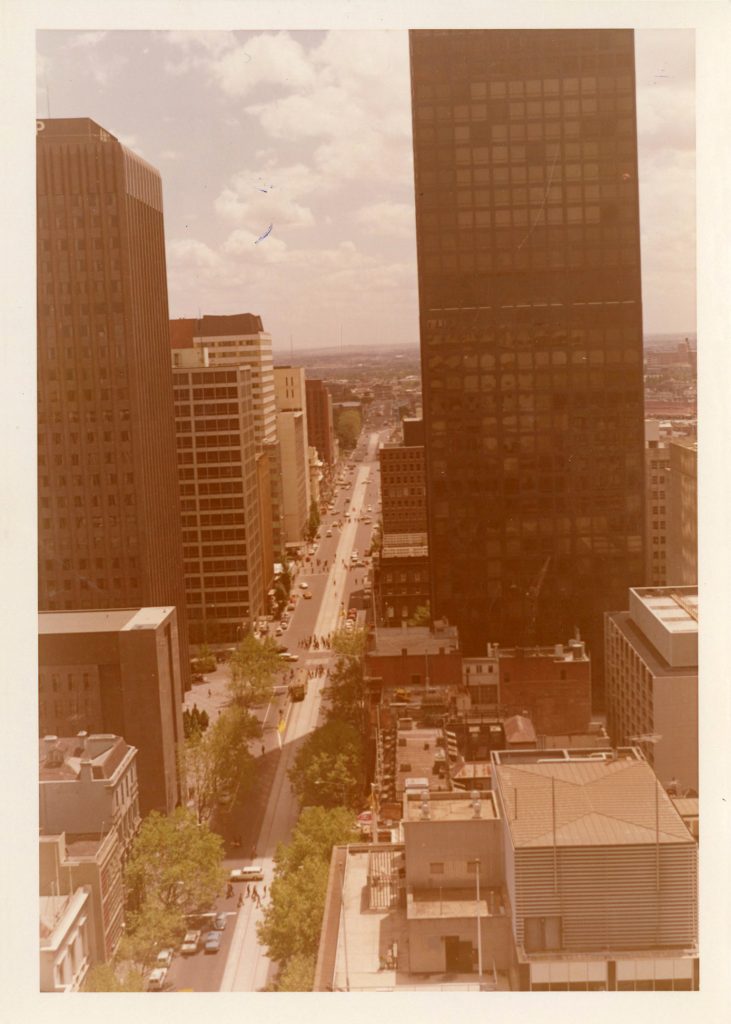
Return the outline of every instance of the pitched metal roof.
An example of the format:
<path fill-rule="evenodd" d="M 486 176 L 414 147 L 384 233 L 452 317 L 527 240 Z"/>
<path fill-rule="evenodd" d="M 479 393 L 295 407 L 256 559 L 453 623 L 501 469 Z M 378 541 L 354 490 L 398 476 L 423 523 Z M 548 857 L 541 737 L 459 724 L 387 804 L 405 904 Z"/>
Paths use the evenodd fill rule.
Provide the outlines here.
<path fill-rule="evenodd" d="M 649 765 L 632 759 L 602 762 L 550 762 L 515 765 L 497 765 L 494 769 L 515 847 L 575 846 L 693 842 L 692 837 Z"/>

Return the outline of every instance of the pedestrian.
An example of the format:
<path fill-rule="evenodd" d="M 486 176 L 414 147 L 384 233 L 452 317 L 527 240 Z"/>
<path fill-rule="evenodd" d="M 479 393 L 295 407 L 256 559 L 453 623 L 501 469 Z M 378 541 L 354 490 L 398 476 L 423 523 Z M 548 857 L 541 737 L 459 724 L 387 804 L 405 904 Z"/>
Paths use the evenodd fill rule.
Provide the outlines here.
<path fill-rule="evenodd" d="M 264 755 L 265 753 L 265 746 L 262 742 L 261 747 L 261 754 Z"/>
<path fill-rule="evenodd" d="M 247 899 L 249 898 L 250 894 L 250 888 L 251 888 L 249 884 L 247 884 L 245 894 Z"/>
<path fill-rule="evenodd" d="M 226 894 L 226 898 L 230 898 L 233 894 L 234 893 L 233 886 L 229 883 L 227 887 Z"/>
<path fill-rule="evenodd" d="M 208 694 L 209 698 L 213 695 L 212 694 L 210 687 L 208 690 Z"/>
<path fill-rule="evenodd" d="M 237 903 L 237 907 L 240 908 L 243 906 L 243 897 L 240 893 L 238 899 Z"/>
<path fill-rule="evenodd" d="M 263 886 L 263 893 L 264 897 L 266 897 L 267 891 L 267 887 L 265 883 Z"/>

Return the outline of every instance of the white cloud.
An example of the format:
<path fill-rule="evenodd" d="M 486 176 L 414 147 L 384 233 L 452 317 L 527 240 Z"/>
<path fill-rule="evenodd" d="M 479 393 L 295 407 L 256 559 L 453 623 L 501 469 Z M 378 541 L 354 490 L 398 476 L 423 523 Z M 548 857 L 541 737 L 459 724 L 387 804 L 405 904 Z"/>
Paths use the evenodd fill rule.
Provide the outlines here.
<path fill-rule="evenodd" d="M 227 95 L 239 98 L 246 96 L 262 85 L 287 87 L 296 90 L 308 87 L 315 81 L 316 75 L 309 57 L 303 46 L 291 37 L 288 32 L 260 34 L 233 48 L 229 49 L 210 63 L 209 69 L 212 78 Z"/>
<path fill-rule="evenodd" d="M 401 238 L 413 238 L 415 233 L 415 221 L 413 204 L 384 201 L 370 204 L 361 208 L 354 213 L 354 221 L 369 235 L 387 236 Z"/>
<path fill-rule="evenodd" d="M 220 266 L 222 261 L 219 254 L 202 241 L 190 238 L 171 239 L 167 244 L 167 259 L 179 268 L 216 268 Z"/>
<path fill-rule="evenodd" d="M 79 48 L 94 47 L 110 34 L 106 31 L 92 31 L 90 32 L 84 32 L 77 35 L 68 43 L 69 48 Z"/>

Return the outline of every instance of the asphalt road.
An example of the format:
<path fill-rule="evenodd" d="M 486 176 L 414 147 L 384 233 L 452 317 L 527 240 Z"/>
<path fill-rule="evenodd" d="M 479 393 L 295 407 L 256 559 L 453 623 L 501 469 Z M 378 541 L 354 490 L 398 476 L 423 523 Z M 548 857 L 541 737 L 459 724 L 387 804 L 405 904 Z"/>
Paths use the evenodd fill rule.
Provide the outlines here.
<path fill-rule="evenodd" d="M 301 744 L 322 720 L 321 695 L 333 656 L 327 649 L 305 650 L 299 642 L 329 634 L 342 625 L 354 595 L 363 589 L 367 569 L 350 567 L 351 552 L 366 555 L 379 514 L 380 476 L 378 469 L 378 444 L 389 432 L 369 434 L 362 461 L 356 461 L 351 473 L 344 465 L 339 474 L 347 486 L 336 488 L 335 513 L 323 516 L 319 540 L 309 562 L 299 565 L 291 590 L 298 595 L 288 626 L 276 641 L 286 645 L 300 660 L 282 670 L 277 681 L 284 686 L 290 671 L 324 665 L 326 673 L 310 680 L 304 701 L 292 704 L 282 695 L 274 697 L 268 706 L 256 710 L 264 729 L 259 752 L 260 766 L 259 807 L 251 797 L 233 811 L 221 830 L 227 841 L 226 869 L 256 863 L 264 868 L 264 882 L 256 883 L 259 894 L 271 884 L 277 843 L 288 841 L 300 811 L 286 775 Z M 257 941 L 256 926 L 263 913 L 251 898 L 238 907 L 238 896 L 247 888 L 236 882 L 234 897 L 220 899 L 215 907 L 229 915 L 218 954 L 199 953 L 185 958 L 177 954 L 168 973 L 166 990 L 223 991 L 261 991 L 271 981 L 277 970 Z M 226 706 L 228 671 L 222 666 L 186 696 L 186 707 L 196 704 L 213 716 Z M 313 599 L 303 599 L 301 583 L 306 582 Z M 360 522 L 371 505 L 372 524 Z M 239 833 L 243 839 L 241 848 L 235 847 L 232 839 Z M 283 719 L 283 733 L 276 726 Z M 329 527 L 333 536 L 325 536 Z"/>

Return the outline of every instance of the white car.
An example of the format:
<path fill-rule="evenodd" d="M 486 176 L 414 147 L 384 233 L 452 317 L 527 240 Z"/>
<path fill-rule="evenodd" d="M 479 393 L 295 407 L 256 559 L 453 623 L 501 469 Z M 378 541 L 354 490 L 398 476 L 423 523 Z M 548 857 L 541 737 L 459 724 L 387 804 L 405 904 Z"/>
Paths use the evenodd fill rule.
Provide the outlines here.
<path fill-rule="evenodd" d="M 309 589 L 309 586 L 307 582 L 302 581 L 301 583 L 300 581 L 299 587 L 302 589 Z"/>
<path fill-rule="evenodd" d="M 167 967 L 159 967 L 152 970 L 149 975 L 147 983 L 147 991 L 161 991 L 164 985 L 167 973 Z"/>
<path fill-rule="evenodd" d="M 157 968 L 168 968 L 172 961 L 174 953 L 173 949 L 169 948 L 165 948 L 158 952 L 155 963 Z"/>

